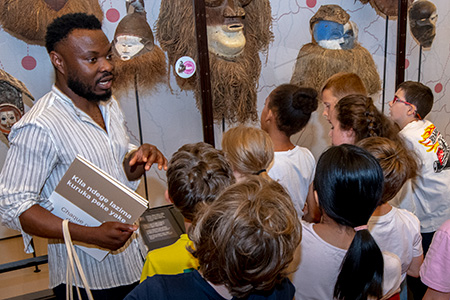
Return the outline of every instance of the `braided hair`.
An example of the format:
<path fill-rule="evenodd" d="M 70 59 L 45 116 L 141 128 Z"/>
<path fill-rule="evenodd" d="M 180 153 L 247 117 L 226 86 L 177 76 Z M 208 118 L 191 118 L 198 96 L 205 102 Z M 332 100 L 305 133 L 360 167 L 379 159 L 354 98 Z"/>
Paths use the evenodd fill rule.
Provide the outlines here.
<path fill-rule="evenodd" d="M 384 114 L 380 112 L 374 104 L 372 98 L 358 94 L 354 94 L 342 98 L 335 106 L 336 115 L 342 129 L 344 130 L 348 130 L 352 129 L 355 133 L 355 143 L 367 137 L 385 137 L 398 142 L 400 139 L 398 135 L 399 130 L 391 120 L 387 118 Z"/>

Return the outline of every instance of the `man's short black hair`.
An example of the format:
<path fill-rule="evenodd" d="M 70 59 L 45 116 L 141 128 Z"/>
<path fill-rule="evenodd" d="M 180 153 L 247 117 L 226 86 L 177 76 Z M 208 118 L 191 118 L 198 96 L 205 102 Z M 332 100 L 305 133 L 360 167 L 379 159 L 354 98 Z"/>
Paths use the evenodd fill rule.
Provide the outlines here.
<path fill-rule="evenodd" d="M 100 21 L 93 15 L 88 15 L 84 13 L 73 13 L 71 14 L 67 14 L 57 18 L 48 26 L 45 38 L 46 48 L 49 53 L 54 50 L 56 44 L 67 37 L 72 31 L 76 29 L 80 29 L 101 30 L 102 25 Z"/>

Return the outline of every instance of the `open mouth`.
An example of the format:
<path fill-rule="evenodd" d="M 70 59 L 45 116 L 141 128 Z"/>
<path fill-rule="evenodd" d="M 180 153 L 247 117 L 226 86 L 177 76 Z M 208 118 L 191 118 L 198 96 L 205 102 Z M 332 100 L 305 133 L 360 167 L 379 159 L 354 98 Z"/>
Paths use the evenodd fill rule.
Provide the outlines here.
<path fill-rule="evenodd" d="M 238 32 L 243 30 L 244 29 L 244 25 L 241 23 L 232 23 L 234 24 L 230 24 L 222 26 L 223 31 L 228 32 Z"/>
<path fill-rule="evenodd" d="M 126 61 L 131 59 L 131 56 L 129 55 L 121 55 L 121 60 Z"/>
<path fill-rule="evenodd" d="M 113 76 L 114 75 L 111 74 L 103 76 L 97 81 L 97 84 L 100 88 L 105 89 L 110 89 L 112 84 Z"/>

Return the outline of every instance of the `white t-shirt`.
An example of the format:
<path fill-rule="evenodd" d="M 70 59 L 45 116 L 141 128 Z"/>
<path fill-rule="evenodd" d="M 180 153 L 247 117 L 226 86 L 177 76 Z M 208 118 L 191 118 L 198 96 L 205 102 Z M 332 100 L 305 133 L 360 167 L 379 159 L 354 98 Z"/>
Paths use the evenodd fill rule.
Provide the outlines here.
<path fill-rule="evenodd" d="M 388 251 L 397 255 L 402 263 L 402 281 L 404 278 L 413 258 L 420 256 L 423 252 L 421 243 L 422 239 L 420 232 L 420 223 L 417 217 L 407 210 L 392 207 L 391 211 L 382 216 L 372 216 L 368 222 L 369 230 L 382 251 Z"/>
<path fill-rule="evenodd" d="M 311 152 L 306 148 L 296 145 L 295 148 L 287 151 L 275 151 L 274 162 L 268 173 L 271 178 L 279 182 L 288 192 L 291 197 L 300 218 L 304 215 L 302 211 L 308 194 L 310 184 L 312 183 L 315 173 L 315 159 Z"/>
<path fill-rule="evenodd" d="M 398 208 L 405 209 L 411 212 L 415 215 L 416 207 L 415 207 L 413 190 L 412 189 L 412 180 L 408 179 L 397 194 L 394 197 L 394 198 L 389 201 L 389 204 L 393 206 Z"/>
<path fill-rule="evenodd" d="M 302 239 L 300 248 L 300 263 L 296 272 L 294 273 L 292 281 L 296 289 L 295 300 L 316 300 L 333 299 L 333 292 L 340 269 L 341 264 L 347 251 L 343 249 L 336 247 L 326 242 L 320 237 L 316 233 L 313 228 L 313 224 L 302 221 Z M 383 295 L 391 295 L 399 290 L 401 279 L 401 263 L 399 259 L 396 255 L 389 252 L 383 252 L 384 264 Z"/>
<path fill-rule="evenodd" d="M 439 172 L 435 172 L 434 165 L 438 160 L 438 155 L 445 157 L 449 155 L 450 149 L 443 137 L 431 122 L 427 120 L 421 120 L 409 123 L 400 131 L 400 135 L 404 138 L 408 147 L 416 152 L 420 158 L 418 175 L 412 182 L 413 199 L 415 208 L 414 212 L 421 222 L 421 232 L 426 233 L 435 231 L 448 219 L 450 219 L 450 169 L 446 169 Z"/>

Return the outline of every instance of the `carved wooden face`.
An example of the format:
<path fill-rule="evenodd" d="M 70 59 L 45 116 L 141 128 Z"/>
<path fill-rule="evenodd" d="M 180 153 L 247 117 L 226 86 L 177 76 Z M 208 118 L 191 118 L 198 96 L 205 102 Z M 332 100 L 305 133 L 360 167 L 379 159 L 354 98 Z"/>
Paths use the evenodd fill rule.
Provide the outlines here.
<path fill-rule="evenodd" d="M 243 51 L 246 42 L 244 34 L 244 26 L 245 6 L 249 4 L 252 0 L 206 0 L 207 26 L 208 41 L 209 51 L 227 60 L 232 60 L 240 55 Z"/>
<path fill-rule="evenodd" d="M 116 29 L 113 43 L 113 53 L 125 61 L 153 50 L 154 46 L 154 37 L 151 29 L 146 20 L 145 14 L 137 13 L 133 13 L 125 16 L 119 23 Z"/>
<path fill-rule="evenodd" d="M 437 17 L 436 6 L 432 2 L 424 0 L 420 0 L 413 3 L 409 11 L 409 21 L 412 34 L 421 45 L 426 48 L 431 47 L 433 41 L 436 34 L 436 27 Z"/>

